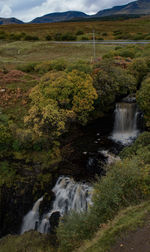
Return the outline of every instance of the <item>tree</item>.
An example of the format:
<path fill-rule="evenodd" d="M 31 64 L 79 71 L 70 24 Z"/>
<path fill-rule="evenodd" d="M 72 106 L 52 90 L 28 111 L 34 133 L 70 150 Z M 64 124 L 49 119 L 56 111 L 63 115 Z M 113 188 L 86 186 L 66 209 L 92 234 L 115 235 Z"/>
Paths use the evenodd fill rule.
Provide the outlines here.
<path fill-rule="evenodd" d="M 65 120 L 66 121 L 70 119 L 70 117 L 77 120 L 82 124 L 86 124 L 90 113 L 94 108 L 93 104 L 97 98 L 97 94 L 92 82 L 93 82 L 91 76 L 79 71 L 74 70 L 68 73 L 64 72 L 50 72 L 44 75 L 41 81 L 37 86 L 32 89 L 30 96 L 33 106 L 37 106 L 31 109 L 30 114 L 34 113 L 38 116 L 35 117 L 41 118 L 40 114 L 46 106 L 51 105 L 51 114 L 54 108 L 55 114 L 57 110 L 57 112 L 62 114 L 66 117 Z M 37 107 L 40 109 L 37 111 Z M 36 114 L 35 112 L 36 108 Z M 39 120 L 38 123 L 39 125 Z"/>
<path fill-rule="evenodd" d="M 46 136 L 49 138 L 54 139 L 61 135 L 65 128 L 65 120 L 63 113 L 62 114 L 60 110 L 59 112 L 57 106 L 50 104 L 46 106 L 42 108 L 41 108 L 37 106 L 33 105 L 29 111 L 29 115 L 25 117 L 24 121 L 26 125 L 34 131 L 34 133 L 40 137 L 42 136 Z"/>

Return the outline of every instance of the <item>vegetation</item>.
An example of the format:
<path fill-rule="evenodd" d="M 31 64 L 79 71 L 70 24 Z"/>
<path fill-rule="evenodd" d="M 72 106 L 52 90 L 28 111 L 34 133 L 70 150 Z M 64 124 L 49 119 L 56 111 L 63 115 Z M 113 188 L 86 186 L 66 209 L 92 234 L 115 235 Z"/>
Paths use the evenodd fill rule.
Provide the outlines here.
<path fill-rule="evenodd" d="M 130 16 L 126 19 L 123 17 L 115 16 L 113 17 L 104 17 L 101 19 L 96 18 L 96 19 L 79 20 L 76 22 L 47 23 L 45 24 L 29 24 L 1 25 L 0 30 L 0 38 L 7 40 L 15 40 L 15 41 L 19 40 L 23 41 L 24 40 L 35 41 L 39 39 L 42 40 L 49 40 L 47 41 L 53 40 L 64 41 L 62 40 L 68 41 L 81 40 L 83 36 L 83 38 L 87 38 L 87 40 L 92 40 L 92 32 L 94 28 L 96 35 L 96 39 L 100 38 L 106 40 L 122 39 L 133 40 L 146 40 L 150 38 L 149 29 L 149 21 L 150 17 L 146 16 L 138 17 Z"/>
<path fill-rule="evenodd" d="M 138 152 L 138 156 L 133 154 L 132 156 L 125 158 L 121 162 L 117 162 L 109 167 L 107 167 L 107 176 L 102 178 L 98 180 L 94 187 L 93 205 L 90 210 L 87 214 L 72 214 L 68 217 L 64 218 L 63 222 L 61 222 L 57 231 L 58 238 L 60 243 L 60 251 L 65 251 L 63 252 L 72 251 L 79 247 L 83 240 L 91 239 L 93 235 L 99 228 L 102 225 L 113 219 L 116 214 L 123 208 L 127 207 L 131 205 L 135 205 L 139 203 L 145 199 L 148 199 L 150 194 L 150 179 L 149 175 L 150 167 L 150 146 L 149 141 L 146 147 L 145 145 L 144 156 L 140 146 Z M 144 145 L 143 141 L 144 137 L 140 136 L 140 142 Z M 148 132 L 148 137 L 150 134 Z"/>
<path fill-rule="evenodd" d="M 149 76 L 142 82 L 142 86 L 140 90 L 138 91 L 137 96 L 137 100 L 139 104 L 139 105 L 143 111 L 144 111 L 146 124 L 149 129 L 150 127 L 150 99 L 149 95 L 150 91 L 150 78 Z"/>
<path fill-rule="evenodd" d="M 134 210 L 142 218 L 146 212 L 136 205 L 149 200 L 150 188 L 150 135 L 148 131 L 150 127 L 149 113 L 150 103 L 149 97 L 150 81 L 150 49 L 149 45 L 112 46 L 96 45 L 97 60 L 90 59 L 93 53 L 92 45 L 58 45 L 47 42 L 56 34 L 62 38 L 65 33 L 69 38 L 73 23 L 66 23 L 64 34 L 60 34 L 57 28 L 58 24 L 51 24 L 56 29 L 49 34 L 49 25 L 37 25 L 35 31 L 26 31 L 35 25 L 25 26 L 25 33 L 21 35 L 21 41 L 13 42 L 0 42 L 0 97 L 0 200 L 3 204 L 8 206 L 7 213 L 0 209 L 3 214 L 5 226 L 15 221 L 9 214 L 14 208 L 14 217 L 20 200 L 24 200 L 24 195 L 30 195 L 30 203 L 36 200 L 39 196 L 49 194 L 55 177 L 58 177 L 60 161 L 64 161 L 62 146 L 66 147 L 68 154 L 72 153 L 72 146 L 66 144 L 67 138 L 75 131 L 89 123 L 93 120 L 112 112 L 116 101 L 129 94 L 136 95 L 139 107 L 144 113 L 147 132 L 140 135 L 133 145 L 124 149 L 120 154 L 122 161 L 106 167 L 107 175 L 95 183 L 94 188 L 93 205 L 87 214 L 72 214 L 63 218 L 57 230 L 57 237 L 59 241 L 59 251 L 63 252 L 72 251 L 82 245 L 83 241 L 94 237 L 96 231 L 101 232 L 97 242 L 103 248 L 108 248 L 119 232 L 127 228 L 125 223 L 129 216 L 129 223 L 134 226 L 138 224 L 132 214 Z M 36 233 L 28 233 L 21 237 L 15 237 L 14 247 L 11 246 L 13 237 L 8 237 L 0 242 L 0 247 L 4 251 L 17 251 L 19 246 L 27 251 L 36 251 L 35 248 L 39 243 L 37 252 L 58 250 L 43 237 Z M 36 37 L 39 27 L 48 27 L 41 31 L 42 39 L 47 37 L 46 42 L 36 41 L 32 42 L 25 41 L 26 34 Z M 123 222 L 123 226 L 112 229 L 109 225 L 119 212 L 128 206 L 132 216 L 130 216 L 128 210 L 122 212 L 127 216 L 115 219 L 115 223 Z M 107 21 L 114 36 L 119 36 L 126 32 L 123 22 L 117 29 L 115 23 Z M 91 36 L 83 25 L 74 30 L 75 35 L 80 39 Z M 18 26 L 12 26 L 6 26 L 6 31 L 1 33 L 2 38 L 9 33 L 20 32 Z M 97 37 L 113 36 L 109 32 L 105 32 L 106 25 L 103 20 L 100 33 L 97 29 Z M 146 16 L 139 20 L 145 24 L 144 28 L 139 28 L 146 32 L 148 20 Z M 16 202 L 9 201 L 12 191 Z M 31 245 L 30 241 L 32 234 L 35 239 Z M 7 192 L 8 202 L 3 198 Z M 110 244 L 105 242 L 110 236 Z M 148 209 L 148 203 L 142 203 Z M 130 20 L 124 21 L 130 24 Z M 138 25 L 138 19 L 134 26 Z M 108 227 L 107 231 L 102 227 Z M 98 20 L 95 25 L 99 26 Z M 16 63 L 13 62 L 16 57 Z M 29 205 L 26 210 L 29 210 Z"/>
<path fill-rule="evenodd" d="M 110 221 L 106 224 L 101 225 L 100 229 L 98 231 L 93 239 L 89 241 L 85 241 L 81 247 L 77 250 L 75 251 L 82 252 L 104 252 L 112 248 L 112 247 L 115 243 L 116 242 L 123 237 L 127 234 L 131 232 L 133 233 L 136 229 L 143 226 L 147 220 L 149 216 L 149 201 L 148 201 L 136 206 L 131 206 L 119 212 L 119 214 L 115 217 L 113 221 Z"/>

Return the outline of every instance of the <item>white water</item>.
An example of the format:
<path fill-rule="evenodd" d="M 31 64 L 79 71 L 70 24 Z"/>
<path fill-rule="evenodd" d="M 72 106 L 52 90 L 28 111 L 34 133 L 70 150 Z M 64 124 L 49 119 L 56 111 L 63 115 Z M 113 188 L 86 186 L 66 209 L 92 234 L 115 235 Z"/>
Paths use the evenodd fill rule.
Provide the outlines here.
<path fill-rule="evenodd" d="M 137 118 L 138 114 L 137 105 L 134 103 L 118 103 L 116 104 L 115 115 L 115 120 L 113 133 L 111 137 L 115 142 L 119 142 L 123 144 L 124 145 L 130 144 L 137 136 L 138 135 L 137 122 Z"/>
<path fill-rule="evenodd" d="M 107 158 L 107 164 L 109 164 L 109 165 L 121 160 L 118 156 L 116 156 L 108 151 L 109 150 L 103 150 L 98 152 L 101 153 L 103 155 L 105 155 L 103 156 Z"/>
<path fill-rule="evenodd" d="M 77 183 L 72 179 L 68 177 L 63 177 L 63 176 L 58 179 L 58 180 L 55 186 L 52 190 L 54 192 L 55 196 L 56 197 L 51 210 L 46 214 L 45 214 L 41 220 L 39 218 L 39 207 L 40 203 L 43 199 L 42 198 L 37 201 L 34 206 L 32 210 L 24 217 L 22 226 L 21 233 L 23 233 L 32 229 L 35 229 L 37 225 L 37 230 L 41 233 L 48 233 L 50 230 L 50 221 L 49 221 L 52 214 L 56 212 L 59 212 L 62 217 L 64 214 L 68 214 L 71 211 L 81 212 L 82 211 L 87 211 L 89 205 L 92 204 L 91 198 L 92 194 L 92 187 L 86 184 L 82 183 Z"/>
<path fill-rule="evenodd" d="M 43 197 L 39 199 L 38 199 L 34 205 L 31 211 L 30 210 L 28 214 L 24 216 L 23 221 L 22 227 L 21 230 L 21 234 L 22 234 L 27 231 L 30 230 L 35 230 L 36 228 L 37 223 L 38 225 L 39 219 L 39 208 L 40 204 L 43 199 Z"/>

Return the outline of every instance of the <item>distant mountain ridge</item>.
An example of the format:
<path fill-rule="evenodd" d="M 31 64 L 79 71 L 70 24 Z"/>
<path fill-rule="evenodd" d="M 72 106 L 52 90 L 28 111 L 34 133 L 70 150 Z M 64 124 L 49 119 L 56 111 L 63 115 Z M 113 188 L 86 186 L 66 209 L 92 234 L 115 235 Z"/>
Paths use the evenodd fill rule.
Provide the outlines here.
<path fill-rule="evenodd" d="M 60 12 L 52 13 L 45 15 L 41 17 L 38 17 L 34 19 L 30 22 L 28 22 L 34 24 L 43 23 L 47 23 L 60 22 L 67 21 L 76 20 L 80 19 L 80 21 L 83 19 L 96 17 L 96 18 L 100 17 L 104 17 L 120 15 L 146 15 L 150 14 L 150 0 L 136 0 L 138 1 L 134 1 L 125 5 L 120 6 L 116 6 L 109 9 L 102 10 L 98 12 L 94 15 L 88 15 L 82 12 L 78 11 L 72 11 Z M 15 18 L 0 18 L 0 24 L 23 24 L 23 22 Z"/>
<path fill-rule="evenodd" d="M 0 25 L 14 24 L 23 24 L 23 21 L 19 20 L 15 18 L 0 18 Z"/>
<path fill-rule="evenodd" d="M 50 23 L 54 22 L 67 21 L 78 18 L 85 18 L 90 16 L 82 12 L 76 11 L 68 11 L 66 12 L 58 12 L 45 15 L 41 17 L 39 17 L 31 21 L 30 23 Z"/>
<path fill-rule="evenodd" d="M 94 16 L 99 17 L 101 17 L 113 15 L 123 15 L 128 14 L 126 15 L 133 14 L 146 14 L 144 15 L 150 14 L 150 0 L 138 0 L 133 2 L 132 2 L 125 5 L 120 6 L 116 6 L 112 8 L 100 11 Z"/>

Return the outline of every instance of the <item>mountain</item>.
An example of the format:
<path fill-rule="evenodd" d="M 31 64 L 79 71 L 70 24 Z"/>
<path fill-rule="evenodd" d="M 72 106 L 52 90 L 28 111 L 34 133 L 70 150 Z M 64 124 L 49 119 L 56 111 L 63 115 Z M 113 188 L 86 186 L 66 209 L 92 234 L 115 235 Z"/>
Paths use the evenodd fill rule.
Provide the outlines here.
<path fill-rule="evenodd" d="M 138 14 L 150 14 L 150 0 L 138 0 L 125 5 L 120 6 L 116 6 L 112 8 L 103 10 L 98 12 L 95 16 L 96 17 L 100 17 L 116 15 L 121 15 Z"/>
<path fill-rule="evenodd" d="M 15 18 L 0 18 L 0 25 L 14 24 L 23 24 L 23 22 Z"/>
<path fill-rule="evenodd" d="M 82 12 L 76 11 L 69 11 L 65 12 L 58 12 L 45 15 L 41 17 L 36 18 L 29 23 L 49 23 L 63 21 L 68 21 L 73 19 L 74 21 L 74 19 L 83 18 L 89 17 L 89 16 Z"/>

